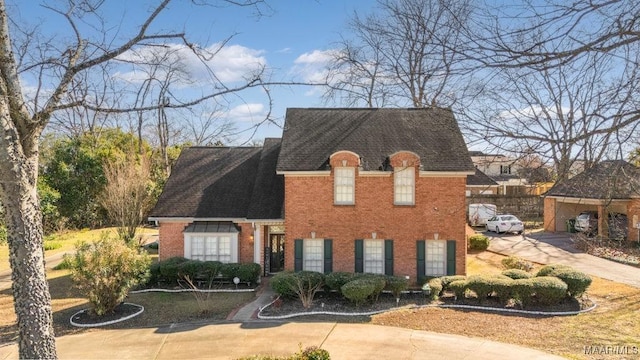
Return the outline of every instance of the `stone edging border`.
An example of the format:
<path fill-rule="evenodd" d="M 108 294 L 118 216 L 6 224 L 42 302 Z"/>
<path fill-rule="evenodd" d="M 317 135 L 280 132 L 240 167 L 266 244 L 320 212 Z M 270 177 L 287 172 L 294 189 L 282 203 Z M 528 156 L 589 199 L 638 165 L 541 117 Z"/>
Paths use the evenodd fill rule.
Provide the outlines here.
<path fill-rule="evenodd" d="M 117 319 L 100 323 L 84 324 L 80 324 L 73 321 L 73 318 L 77 315 L 87 311 L 87 309 L 81 310 L 73 314 L 70 318 L 70 324 L 77 327 L 87 328 L 105 326 L 113 324 L 127 320 L 139 315 L 144 311 L 144 307 L 141 305 L 130 303 L 125 303 L 125 304 L 134 306 L 140 308 L 136 313 Z"/>
<path fill-rule="evenodd" d="M 157 288 L 159 289 L 144 289 L 140 290 L 130 291 L 131 294 L 145 293 L 150 292 L 163 292 L 169 293 L 192 292 L 215 293 L 222 293 L 245 292 L 255 292 L 255 289 L 163 289 Z"/>
<path fill-rule="evenodd" d="M 416 309 L 432 307 L 445 308 L 457 308 L 474 310 L 500 312 L 531 315 L 552 316 L 566 316 L 589 312 L 595 309 L 597 305 L 595 302 L 592 306 L 586 309 L 576 311 L 560 312 L 555 312 L 533 311 L 513 309 L 506 309 L 468 305 L 423 305 L 408 307 L 410 309 Z M 348 313 L 324 311 L 316 311 L 312 312 L 296 313 L 278 316 L 274 316 L 262 315 L 262 311 L 270 306 L 280 298 L 278 297 L 268 304 L 262 307 L 260 307 L 257 315 L 258 319 L 267 320 L 281 320 L 300 316 L 317 315 L 359 316 L 368 316 L 383 313 L 389 311 L 401 309 L 405 307 L 396 307 L 388 309 L 369 312 L 352 313 Z"/>

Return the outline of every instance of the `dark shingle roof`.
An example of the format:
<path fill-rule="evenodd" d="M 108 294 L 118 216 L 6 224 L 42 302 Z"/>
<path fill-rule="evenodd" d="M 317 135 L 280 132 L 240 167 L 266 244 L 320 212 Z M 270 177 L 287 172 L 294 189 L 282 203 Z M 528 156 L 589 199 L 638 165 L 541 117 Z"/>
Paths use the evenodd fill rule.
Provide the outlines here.
<path fill-rule="evenodd" d="M 467 185 L 476 186 L 498 186 L 497 182 L 483 172 L 476 168 L 475 173 L 474 175 L 468 175 L 467 178 Z"/>
<path fill-rule="evenodd" d="M 596 199 L 627 199 L 640 197 L 640 169 L 633 165 L 623 160 L 610 160 L 601 162 L 593 167 L 560 184 L 557 184 L 548 191 L 545 195 L 566 197 Z"/>
<path fill-rule="evenodd" d="M 284 188 L 284 175 L 276 175 L 276 164 L 280 150 L 281 138 L 267 138 L 264 143 L 257 174 L 251 202 L 248 212 L 247 218 L 252 219 L 275 219 L 284 218 L 283 210 Z"/>
<path fill-rule="evenodd" d="M 336 151 L 347 150 L 357 153 L 362 159 L 363 170 L 380 170 L 388 156 L 398 151 L 411 151 L 417 153 L 421 159 L 422 169 L 426 171 L 474 171 L 474 167 L 469 156 L 467 148 L 451 110 L 438 108 L 404 109 L 311 109 L 291 108 L 287 110 L 280 154 L 277 165 L 277 171 L 306 171 L 325 170 L 328 157 Z"/>
<path fill-rule="evenodd" d="M 252 202 L 252 198 L 269 199 L 276 208 L 271 210 L 261 207 L 255 211 L 260 215 L 278 213 L 275 218 L 279 218 L 283 200 L 283 191 L 278 189 L 277 184 L 268 187 L 256 186 L 256 179 L 262 183 L 274 184 L 273 180 L 267 179 L 269 174 L 276 178 L 273 150 L 277 151 L 270 141 L 265 154 L 262 148 L 252 147 L 195 147 L 184 149 L 179 157 L 150 217 L 227 218 L 247 218 Z M 273 190 L 276 194 L 256 194 L 255 191 Z M 269 163 L 261 164 L 261 159 L 271 159 Z"/>

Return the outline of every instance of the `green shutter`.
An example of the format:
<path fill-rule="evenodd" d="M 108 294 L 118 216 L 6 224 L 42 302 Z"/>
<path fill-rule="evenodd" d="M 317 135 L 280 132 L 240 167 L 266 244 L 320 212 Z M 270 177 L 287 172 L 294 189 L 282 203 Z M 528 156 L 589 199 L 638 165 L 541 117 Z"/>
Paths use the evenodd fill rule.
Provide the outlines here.
<path fill-rule="evenodd" d="M 358 273 L 362 273 L 364 270 L 364 255 L 363 257 L 364 249 L 364 244 L 362 239 L 358 239 L 356 240 L 355 241 L 355 272 Z"/>
<path fill-rule="evenodd" d="M 325 239 L 324 242 L 324 274 L 328 274 L 332 272 L 332 239 Z"/>
<path fill-rule="evenodd" d="M 447 262 L 447 275 L 455 275 L 456 273 L 456 241 L 454 240 L 447 240 L 447 252 L 446 256 Z"/>
<path fill-rule="evenodd" d="M 422 283 L 425 279 L 426 275 L 425 276 L 426 266 L 426 247 L 425 240 L 417 240 L 416 245 L 416 253 L 417 265 L 416 263 L 417 269 L 417 279 L 418 283 Z"/>
<path fill-rule="evenodd" d="M 302 271 L 303 269 L 303 240 L 301 239 L 295 239 L 294 242 L 294 271 Z"/>
<path fill-rule="evenodd" d="M 389 239 L 386 239 L 384 243 L 384 249 L 385 259 L 384 263 L 385 271 L 385 275 L 393 275 L 394 266 L 393 265 L 394 258 L 393 253 L 393 240 Z"/>

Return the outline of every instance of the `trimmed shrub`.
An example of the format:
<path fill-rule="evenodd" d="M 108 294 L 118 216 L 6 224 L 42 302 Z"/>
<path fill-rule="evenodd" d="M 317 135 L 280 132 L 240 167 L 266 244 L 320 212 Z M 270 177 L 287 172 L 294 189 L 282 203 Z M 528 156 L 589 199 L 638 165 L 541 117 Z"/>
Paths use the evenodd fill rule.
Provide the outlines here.
<path fill-rule="evenodd" d="M 502 278 L 504 277 L 493 277 L 491 280 L 491 286 L 493 294 L 501 303 L 507 303 L 513 296 L 513 284 L 514 280 L 508 277 Z"/>
<path fill-rule="evenodd" d="M 533 278 L 528 279 L 517 279 L 512 282 L 511 286 L 512 294 L 512 298 L 517 301 L 521 303 L 524 308 L 531 303 L 533 299 L 531 298 L 534 294 Z"/>
<path fill-rule="evenodd" d="M 402 292 L 406 290 L 408 286 L 408 282 L 406 278 L 397 276 L 386 276 L 386 289 L 390 291 L 396 299 L 399 299 Z"/>
<path fill-rule="evenodd" d="M 201 268 L 202 273 L 201 276 L 205 277 L 210 283 L 221 274 L 221 270 L 224 263 L 217 261 L 203 261 Z"/>
<path fill-rule="evenodd" d="M 277 274 L 271 278 L 269 282 L 273 290 L 280 296 L 284 298 L 292 298 L 296 296 L 296 294 L 293 290 L 296 282 L 296 274 L 291 271 L 285 271 Z"/>
<path fill-rule="evenodd" d="M 456 298 L 456 300 L 464 299 L 465 297 L 465 293 L 467 289 L 467 281 L 465 280 L 457 280 L 448 284 L 448 286 L 449 290 L 453 292 Z"/>
<path fill-rule="evenodd" d="M 319 272 L 307 271 L 302 271 L 295 274 L 294 278 L 293 290 L 302 303 L 304 308 L 310 308 L 316 293 L 324 286 L 325 275 Z"/>
<path fill-rule="evenodd" d="M 467 280 L 467 288 L 475 293 L 479 301 L 485 299 L 491 295 L 493 291 L 491 278 L 487 275 L 476 275 L 470 276 Z"/>
<path fill-rule="evenodd" d="M 179 264 L 179 275 L 181 279 L 188 276 L 191 281 L 195 281 L 195 279 L 199 277 L 199 274 L 201 274 L 203 269 L 202 262 L 198 260 L 189 260 Z"/>
<path fill-rule="evenodd" d="M 501 274 L 515 280 L 516 279 L 525 279 L 533 277 L 533 275 L 529 273 L 524 270 L 512 268 L 513 269 L 508 269 L 503 271 Z"/>
<path fill-rule="evenodd" d="M 366 278 L 357 278 L 341 286 L 341 292 L 343 295 L 345 297 L 356 304 L 356 306 L 360 306 L 375 293 L 376 289 L 376 283 Z"/>
<path fill-rule="evenodd" d="M 386 275 L 378 274 L 364 273 L 362 274 L 357 274 L 355 279 L 364 279 L 371 282 L 374 286 L 374 291 L 371 295 L 371 300 L 376 302 L 380 295 L 386 286 Z"/>
<path fill-rule="evenodd" d="M 76 247 L 76 251 L 71 258 L 71 276 L 75 285 L 88 299 L 92 306 L 92 310 L 96 315 L 100 316 L 113 312 L 118 305 L 123 302 L 130 289 L 140 283 L 145 283 L 150 263 L 150 257 L 144 252 L 139 252 L 139 249 L 131 247 L 119 240 L 104 236 L 99 240 L 92 243 L 81 243 Z"/>
<path fill-rule="evenodd" d="M 177 284 L 180 277 L 181 264 L 190 260 L 183 257 L 173 257 L 160 262 L 159 263 L 159 280 L 165 283 L 170 284 Z"/>
<path fill-rule="evenodd" d="M 592 279 L 588 275 L 582 272 L 568 268 L 564 269 L 562 267 L 551 272 L 548 276 L 553 276 L 558 278 L 564 282 L 567 286 L 567 291 L 568 295 L 575 298 L 581 296 L 587 289 L 591 285 Z"/>
<path fill-rule="evenodd" d="M 328 351 L 314 346 L 311 346 L 306 348 L 299 353 L 295 353 L 293 360 L 330 360 L 330 355 Z"/>
<path fill-rule="evenodd" d="M 241 265 L 242 264 L 236 263 L 223 263 L 221 267 L 220 272 L 221 273 L 223 278 L 231 280 L 235 277 L 239 277 L 238 275 L 240 271 Z"/>
<path fill-rule="evenodd" d="M 528 280 L 532 281 L 533 291 L 535 294 L 535 298 L 540 304 L 547 305 L 552 305 L 557 304 L 565 298 L 567 294 L 567 285 L 563 281 L 556 277 L 550 276 L 543 276 L 541 277 L 535 277 Z"/>
<path fill-rule="evenodd" d="M 467 277 L 463 275 L 449 275 L 451 276 L 446 276 L 440 277 L 441 282 L 442 286 L 442 289 L 439 295 L 440 296 L 441 296 L 443 291 L 449 290 L 448 286 L 451 282 L 460 280 L 464 280 L 468 278 Z"/>
<path fill-rule="evenodd" d="M 468 246 L 469 250 L 476 250 L 483 251 L 487 249 L 489 247 L 490 243 L 490 239 L 486 236 L 480 234 L 476 234 L 469 237 L 469 239 Z"/>
<path fill-rule="evenodd" d="M 442 282 L 440 278 L 434 278 L 430 280 L 425 284 L 430 288 L 429 298 L 436 300 L 441 294 L 443 289 Z"/>
<path fill-rule="evenodd" d="M 505 258 L 501 260 L 502 266 L 506 269 L 517 269 L 522 270 L 528 272 L 533 269 L 533 264 L 530 262 L 521 258 L 514 256 L 510 256 Z"/>
<path fill-rule="evenodd" d="M 259 278 L 261 270 L 260 264 L 254 263 L 245 263 L 238 266 L 238 271 L 236 275 L 240 280 L 241 282 L 245 282 L 249 284 L 257 282 Z"/>
<path fill-rule="evenodd" d="M 329 289 L 340 292 L 342 286 L 347 283 L 353 280 L 355 276 L 355 273 L 343 272 L 333 272 L 325 275 L 325 282 Z"/>
<path fill-rule="evenodd" d="M 548 276 L 553 272 L 556 270 L 561 269 L 565 269 L 572 270 L 574 269 L 570 266 L 561 264 L 549 264 L 551 265 L 546 265 L 540 268 L 537 272 L 536 277 Z"/>

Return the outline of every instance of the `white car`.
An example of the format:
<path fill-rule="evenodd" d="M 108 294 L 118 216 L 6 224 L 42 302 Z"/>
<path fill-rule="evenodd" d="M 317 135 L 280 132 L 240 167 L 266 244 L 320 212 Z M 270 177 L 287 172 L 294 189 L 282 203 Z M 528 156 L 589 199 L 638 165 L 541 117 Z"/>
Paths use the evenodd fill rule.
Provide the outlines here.
<path fill-rule="evenodd" d="M 524 226 L 522 222 L 516 216 L 512 215 L 504 214 L 506 215 L 498 215 L 491 218 L 487 221 L 486 227 L 487 231 L 493 231 L 497 233 L 509 232 L 514 233 L 520 234 L 524 231 Z"/>

